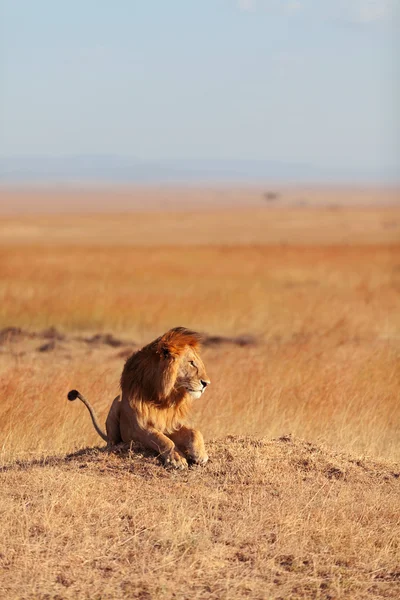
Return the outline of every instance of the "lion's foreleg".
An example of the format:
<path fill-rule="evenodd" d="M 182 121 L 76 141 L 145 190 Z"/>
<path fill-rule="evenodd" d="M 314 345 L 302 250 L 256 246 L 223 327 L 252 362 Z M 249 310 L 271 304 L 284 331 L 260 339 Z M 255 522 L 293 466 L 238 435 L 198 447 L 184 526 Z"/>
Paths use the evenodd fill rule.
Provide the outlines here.
<path fill-rule="evenodd" d="M 158 453 L 166 465 L 170 465 L 176 468 L 187 468 L 187 462 L 185 457 L 175 445 L 174 442 L 162 433 L 154 428 L 148 428 L 144 429 L 136 429 L 134 439 L 138 441 L 140 444 L 149 449 L 154 450 Z"/>
<path fill-rule="evenodd" d="M 183 426 L 178 430 L 169 435 L 169 437 L 188 459 L 198 464 L 206 464 L 208 460 L 208 456 L 205 448 L 203 436 L 200 431 Z"/>

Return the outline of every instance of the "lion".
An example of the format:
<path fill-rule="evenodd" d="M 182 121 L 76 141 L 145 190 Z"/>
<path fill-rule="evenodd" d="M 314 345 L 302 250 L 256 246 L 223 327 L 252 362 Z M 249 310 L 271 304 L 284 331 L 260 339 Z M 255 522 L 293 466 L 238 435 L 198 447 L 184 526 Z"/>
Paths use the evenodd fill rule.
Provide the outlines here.
<path fill-rule="evenodd" d="M 200 399 L 210 382 L 199 354 L 201 338 L 200 334 L 183 327 L 177 327 L 170 330 L 138 351 L 133 353 L 126 361 L 120 379 L 121 394 L 115 398 L 110 408 L 106 422 L 106 434 L 100 427 L 95 413 L 89 402 L 76 390 L 71 390 L 68 394 L 68 400 L 80 399 L 88 409 L 95 429 L 109 447 L 122 443 L 137 442 L 146 448 L 156 451 L 166 465 L 179 469 L 187 468 L 188 461 L 203 465 L 207 463 L 208 459 L 202 434 L 197 430 L 188 426 L 188 416 L 194 399 Z"/>

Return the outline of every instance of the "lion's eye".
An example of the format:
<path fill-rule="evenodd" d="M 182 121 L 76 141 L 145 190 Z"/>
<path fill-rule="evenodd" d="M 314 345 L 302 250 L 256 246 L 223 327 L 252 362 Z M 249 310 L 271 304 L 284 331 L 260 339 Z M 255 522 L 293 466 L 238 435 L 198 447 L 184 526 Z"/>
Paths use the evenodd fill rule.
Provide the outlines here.
<path fill-rule="evenodd" d="M 195 369 L 196 367 L 196 365 L 194 361 L 190 361 L 190 363 Z"/>

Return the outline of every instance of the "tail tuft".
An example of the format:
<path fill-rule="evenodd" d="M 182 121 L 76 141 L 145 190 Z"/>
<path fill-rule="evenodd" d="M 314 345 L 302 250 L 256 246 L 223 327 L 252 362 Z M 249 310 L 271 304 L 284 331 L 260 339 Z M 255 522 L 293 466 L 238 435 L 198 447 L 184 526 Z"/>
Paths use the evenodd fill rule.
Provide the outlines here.
<path fill-rule="evenodd" d="M 68 400 L 73 401 L 77 399 L 80 395 L 80 393 L 76 390 L 71 390 L 68 394 Z"/>

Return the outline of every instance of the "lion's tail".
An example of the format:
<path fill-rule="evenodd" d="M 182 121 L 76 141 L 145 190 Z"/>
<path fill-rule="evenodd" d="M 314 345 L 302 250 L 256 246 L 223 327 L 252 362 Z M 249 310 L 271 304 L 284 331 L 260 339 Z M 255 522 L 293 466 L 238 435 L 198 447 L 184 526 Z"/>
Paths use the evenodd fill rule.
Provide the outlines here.
<path fill-rule="evenodd" d="M 89 402 L 79 391 L 75 390 L 71 390 L 68 394 L 68 400 L 73 401 L 79 398 L 87 408 L 90 414 L 94 427 L 96 431 L 105 442 L 109 442 L 106 434 L 101 428 L 99 424 L 97 416 L 93 408 Z"/>

